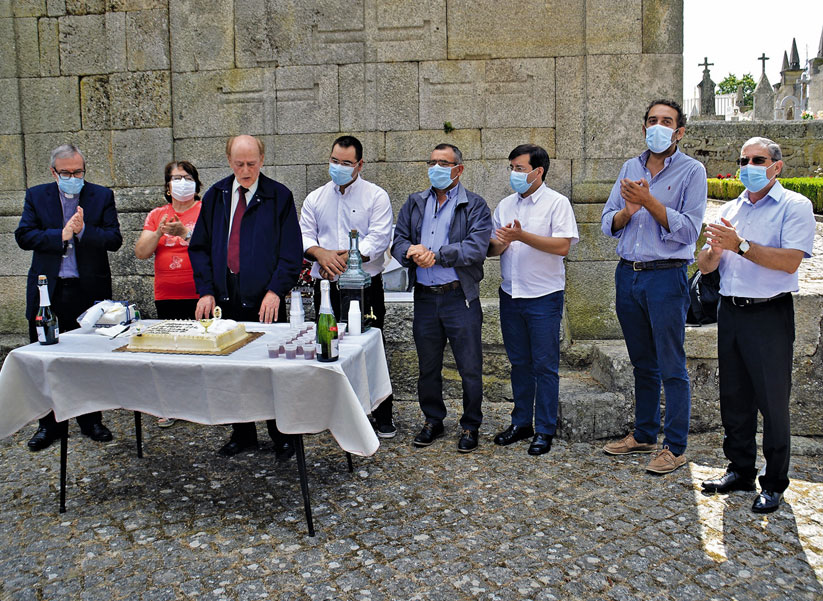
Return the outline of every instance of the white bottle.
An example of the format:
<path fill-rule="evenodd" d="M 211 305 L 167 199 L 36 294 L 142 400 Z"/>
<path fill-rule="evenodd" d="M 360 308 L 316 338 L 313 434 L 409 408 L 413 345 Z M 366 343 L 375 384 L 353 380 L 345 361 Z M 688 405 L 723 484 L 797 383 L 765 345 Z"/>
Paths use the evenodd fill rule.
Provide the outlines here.
<path fill-rule="evenodd" d="M 305 317 L 301 294 L 299 290 L 294 289 L 291 293 L 290 322 L 290 327 L 293 329 L 298 329 L 304 325 Z"/>
<path fill-rule="evenodd" d="M 349 306 L 348 317 L 348 330 L 349 334 L 355 336 L 361 334 L 362 328 L 361 318 L 362 318 L 359 301 L 357 300 L 352 300 Z"/>

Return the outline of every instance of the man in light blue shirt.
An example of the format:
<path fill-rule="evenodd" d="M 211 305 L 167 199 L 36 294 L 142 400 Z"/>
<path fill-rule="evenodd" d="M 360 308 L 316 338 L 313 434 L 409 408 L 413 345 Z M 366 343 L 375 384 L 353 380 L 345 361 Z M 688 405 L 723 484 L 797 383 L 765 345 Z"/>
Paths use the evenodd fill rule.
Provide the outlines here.
<path fill-rule="evenodd" d="M 677 103 L 669 100 L 656 100 L 646 110 L 643 128 L 649 150 L 624 164 L 602 213 L 601 222 L 603 234 L 618 239 L 617 251 L 620 257 L 615 276 L 617 313 L 634 370 L 636 407 L 634 431 L 621 440 L 607 444 L 603 450 L 610 455 L 655 453 L 646 470 L 653 473 L 666 474 L 684 465 L 690 417 L 690 389 L 684 347 L 686 315 L 689 301 L 686 268 L 694 259 L 695 244 L 699 235 L 705 210 L 707 186 L 705 168 L 696 160 L 680 152 L 676 145 L 685 133 L 685 116 Z M 660 383 L 665 390 L 666 410 L 663 448 L 657 451 L 657 438 L 660 428 Z"/>
<path fill-rule="evenodd" d="M 761 491 L 751 507 L 754 513 L 769 513 L 776 510 L 789 483 L 788 474 L 791 438 L 789 405 L 795 331 L 792 293 L 798 290 L 798 268 L 802 260 L 811 256 L 816 226 L 811 202 L 802 195 L 785 189 L 776 179 L 783 166 L 781 148 L 767 138 L 752 138 L 743 145 L 738 163 L 741 167 L 740 178 L 746 189 L 738 198 L 723 205 L 718 222 L 707 226 L 708 243 L 698 256 L 698 266 L 704 274 L 719 269 L 721 280 L 718 316 L 718 349 L 721 416 L 725 432 L 723 450 L 730 462 L 725 474 L 702 484 L 707 492 L 753 491 L 757 456 L 756 436 L 758 411 L 763 415 L 763 452 L 766 459 L 765 473 L 760 477 Z"/>
<path fill-rule="evenodd" d="M 414 289 L 413 331 L 419 363 L 418 398 L 426 422 L 414 440 L 414 446 L 425 447 L 443 434 L 446 411 L 442 389 L 442 370 L 445 345 L 449 341 L 463 385 L 463 413 L 460 420 L 461 435 L 458 442 L 458 451 L 465 453 L 475 450 L 478 444 L 478 431 L 482 421 L 482 312 L 479 299 L 479 287 L 492 228 L 490 209 L 483 198 L 465 189 L 459 181 L 464 168 L 461 151 L 451 144 L 440 144 L 433 150 L 427 163 L 431 188 L 411 195 L 399 211 L 391 253 L 395 259 L 409 269 L 410 286 Z"/>

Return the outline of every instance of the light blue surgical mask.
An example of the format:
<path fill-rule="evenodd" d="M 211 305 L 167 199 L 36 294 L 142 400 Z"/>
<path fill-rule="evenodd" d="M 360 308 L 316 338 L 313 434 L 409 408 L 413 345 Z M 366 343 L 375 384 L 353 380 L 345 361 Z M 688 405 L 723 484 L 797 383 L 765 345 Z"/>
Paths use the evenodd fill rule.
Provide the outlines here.
<path fill-rule="evenodd" d="M 75 195 L 79 193 L 83 187 L 84 183 L 84 179 L 75 177 L 63 178 L 58 176 L 57 182 L 59 188 L 64 194 Z"/>
<path fill-rule="evenodd" d="M 428 176 L 433 187 L 442 190 L 448 188 L 456 178 L 452 178 L 451 175 L 452 167 L 444 167 L 437 165 L 433 166 L 428 168 Z"/>
<path fill-rule="evenodd" d="M 339 186 L 343 186 L 351 182 L 353 179 L 354 166 L 346 166 L 339 164 L 329 163 L 329 175 L 334 183 Z"/>
<path fill-rule="evenodd" d="M 534 182 L 528 182 L 528 176 L 535 171 L 533 170 L 527 173 L 512 171 L 510 173 L 510 185 L 514 191 L 521 195 L 528 191 Z"/>
<path fill-rule="evenodd" d="M 660 153 L 664 152 L 671 147 L 675 130 L 662 125 L 656 124 L 646 128 L 646 142 L 649 149 L 655 153 Z"/>
<path fill-rule="evenodd" d="M 749 165 L 741 167 L 740 173 L 740 180 L 749 192 L 758 192 L 767 186 L 771 180 L 767 174 L 768 166 L 760 166 Z"/>

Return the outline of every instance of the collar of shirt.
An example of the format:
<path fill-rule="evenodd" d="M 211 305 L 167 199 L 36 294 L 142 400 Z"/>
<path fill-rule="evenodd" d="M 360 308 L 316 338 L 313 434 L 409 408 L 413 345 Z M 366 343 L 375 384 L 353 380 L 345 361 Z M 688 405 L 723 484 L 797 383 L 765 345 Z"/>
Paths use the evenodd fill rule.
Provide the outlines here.
<path fill-rule="evenodd" d="M 664 166 L 660 173 L 662 173 L 675 159 L 678 155 L 682 154 L 677 146 L 674 153 L 664 159 Z M 651 152 L 650 150 L 646 150 L 638 157 L 642 164 L 644 169 L 648 170 L 647 166 L 647 162 L 650 156 Z"/>
<path fill-rule="evenodd" d="M 341 186 L 333 184 L 333 188 L 338 195 L 345 199 L 350 197 L 350 195 L 356 195 L 359 191 L 360 186 L 361 188 L 361 178 L 359 172 L 357 177 L 349 184 L 345 191 L 346 192 L 341 192 Z"/>
<path fill-rule="evenodd" d="M 446 192 L 446 201 L 441 205 L 435 204 L 435 213 L 441 209 L 450 201 L 456 199 L 458 193 L 458 189 L 460 185 L 458 181 L 458 184 Z M 437 196 L 434 187 L 430 188 L 429 198 L 437 201 Z"/>
<path fill-rule="evenodd" d="M 756 202 L 761 202 L 770 197 L 776 202 L 780 202 L 784 198 L 785 190 L 780 182 L 777 179 L 765 197 Z M 750 190 L 745 190 L 741 195 L 743 201 L 751 205 L 756 204 L 749 201 Z"/>
<path fill-rule="evenodd" d="M 547 190 L 544 181 L 530 196 L 526 197 L 523 196 L 518 193 L 518 202 L 522 201 L 529 200 L 534 204 L 541 200 Z"/>
<path fill-rule="evenodd" d="M 232 216 L 236 206 L 237 198 L 237 191 L 240 185 L 236 178 L 233 180 L 232 191 Z M 254 195 L 258 187 L 259 181 L 259 177 L 255 181 L 247 190 L 246 197 L 247 205 Z"/>

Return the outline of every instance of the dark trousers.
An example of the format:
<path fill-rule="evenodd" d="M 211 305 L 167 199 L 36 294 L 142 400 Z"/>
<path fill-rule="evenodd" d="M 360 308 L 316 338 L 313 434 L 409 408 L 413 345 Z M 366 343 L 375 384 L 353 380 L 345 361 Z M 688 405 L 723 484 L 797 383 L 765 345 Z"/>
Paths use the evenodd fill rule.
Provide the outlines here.
<path fill-rule="evenodd" d="M 511 366 L 511 378 L 514 406 L 511 416 L 511 424 L 517 426 L 534 426 L 535 432 L 552 435 L 556 434 L 559 399 L 559 335 L 563 309 L 564 290 L 533 298 L 514 298 L 500 288 L 499 292 L 500 304 L 500 321 L 504 344 Z"/>
<path fill-rule="evenodd" d="M 634 271 L 631 266 L 620 263 L 616 269 L 616 311 L 634 371 L 635 385 L 635 440 L 644 443 L 656 443 L 660 427 L 660 395 L 661 383 L 665 391 L 666 409 L 664 428 L 664 446 L 668 446 L 673 454 L 680 455 L 686 450 L 690 416 L 690 385 L 684 348 L 686 315 L 689 302 L 686 266 L 665 269 Z"/>
<path fill-rule="evenodd" d="M 370 286 L 364 290 L 364 305 L 361 309 L 362 315 L 374 314 L 375 319 L 371 321 L 371 325 L 380 329 L 385 347 L 385 340 L 384 327 L 386 310 L 385 305 L 382 275 L 372 276 Z M 371 413 L 378 424 L 384 424 L 391 423 L 392 419 L 393 393 L 391 394 Z M 330 299 L 335 319 L 339 321 L 344 321 L 346 316 L 341 316 L 340 294 L 336 284 L 331 284 L 330 289 Z M 314 303 L 315 315 L 319 314 L 321 300 L 320 285 L 321 279 L 314 279 Z"/>
<path fill-rule="evenodd" d="M 77 318 L 94 304 L 95 300 L 104 300 L 92 298 L 80 284 L 78 278 L 64 279 L 58 278 L 53 293 L 50 297 L 51 307 L 57 318 L 60 333 L 69 331 L 78 328 Z M 102 413 L 98 411 L 87 414 L 77 416 L 76 419 L 82 430 L 86 430 L 96 423 L 102 423 Z M 59 427 L 64 428 L 68 425 L 64 422 L 58 423 L 53 412 L 51 412 L 39 420 L 39 427 L 44 428 L 52 432 Z M 34 343 L 38 341 L 35 324 L 35 320 L 29 320 L 29 327 L 30 342 Z"/>
<path fill-rule="evenodd" d="M 725 296 L 721 300 L 718 315 L 718 348 L 721 416 L 724 429 L 724 453 L 730 462 L 729 469 L 752 479 L 756 474 L 757 447 L 755 438 L 758 410 L 763 416 L 763 451 L 766 461 L 766 473 L 759 478 L 763 490 L 783 492 L 789 485 L 788 472 L 790 460 L 790 423 L 789 404 L 795 332 L 793 302 L 791 294 L 774 301 L 743 307 L 735 307 Z"/>
<path fill-rule="evenodd" d="M 155 300 L 155 303 L 158 319 L 162 319 L 167 320 L 171 319 L 188 320 L 194 319 L 198 299 L 179 299 Z"/>
<path fill-rule="evenodd" d="M 413 330 L 419 365 L 418 392 L 419 403 L 428 423 L 441 424 L 447 413 L 442 390 L 442 372 L 444 351 L 447 340 L 451 347 L 462 382 L 463 398 L 463 413 L 459 422 L 463 429 L 477 431 L 482 422 L 482 350 L 481 331 L 483 318 L 479 298 L 468 304 L 461 288 L 452 289 L 440 294 L 435 294 L 418 285 L 414 292 L 414 307 Z"/>
<path fill-rule="evenodd" d="M 241 301 L 237 286 L 237 276 L 227 271 L 227 284 L 229 296 L 229 301 L 221 305 L 222 317 L 239 321 L 259 322 L 259 305 L 251 307 L 244 307 Z M 230 439 L 242 443 L 247 443 L 258 440 L 255 422 L 232 423 L 233 432 Z M 284 435 L 276 428 L 276 420 L 267 420 L 267 429 L 271 438 L 276 443 L 283 440 Z M 276 322 L 286 322 L 288 312 L 283 298 L 281 296 Z"/>

